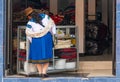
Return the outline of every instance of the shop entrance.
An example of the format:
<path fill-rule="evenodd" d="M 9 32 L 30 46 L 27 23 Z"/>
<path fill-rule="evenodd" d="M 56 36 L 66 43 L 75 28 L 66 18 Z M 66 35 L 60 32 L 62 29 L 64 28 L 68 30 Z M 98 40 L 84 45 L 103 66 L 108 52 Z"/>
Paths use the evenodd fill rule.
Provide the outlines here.
<path fill-rule="evenodd" d="M 109 76 L 113 75 L 114 66 L 115 60 L 115 34 L 114 36 L 115 32 L 115 0 L 105 0 L 107 1 L 99 0 L 85 0 L 85 34 L 85 42 L 84 40 L 85 48 L 85 52 L 84 54 L 80 54 L 80 72 L 85 74 L 88 73 L 87 77 L 96 76 Z"/>
<path fill-rule="evenodd" d="M 83 49 L 83 52 L 80 51 L 82 50 L 78 50 L 79 56 L 79 70 L 74 73 L 84 77 L 95 76 L 112 76 L 113 74 L 115 62 L 115 43 L 114 45 L 115 37 L 114 38 L 115 30 L 115 0 L 105 0 L 107 1 L 101 0 L 92 0 L 93 1 L 91 4 L 91 0 L 86 0 L 84 2 L 84 20 L 82 20 L 84 23 L 84 27 L 77 27 L 80 28 L 84 28 L 84 34 L 82 38 L 84 44 L 83 46 L 79 46 L 78 49 Z M 21 0 L 8 0 L 6 4 L 7 13 L 6 18 L 6 37 L 7 42 L 6 46 L 5 70 L 6 76 L 17 75 L 17 35 L 18 26 L 25 26 L 27 21 L 27 20 L 23 14 L 23 10 L 29 6 L 30 6 L 38 10 L 40 9 L 43 12 L 52 16 L 54 14 L 58 14 L 58 12 L 61 16 L 62 17 L 58 17 L 58 15 L 56 15 L 57 19 L 56 20 L 54 16 L 53 18 L 57 26 L 58 25 L 69 26 L 76 25 L 76 21 L 78 21 L 74 18 L 77 18 L 76 13 L 76 0 L 36 0 L 37 1 L 31 0 L 25 0 L 23 4 L 23 1 Z M 50 8 L 50 3 L 52 3 L 56 8 L 57 6 L 56 10 L 54 7 Z M 102 70 L 110 70 L 106 72 L 108 73 L 101 73 Z M 80 44 L 81 41 L 75 42 L 79 44 Z M 79 38 L 80 41 L 81 39 L 81 37 L 77 37 Z M 60 3 L 56 5 L 55 5 L 56 3 Z M 64 14 L 63 13 L 63 12 L 67 14 L 66 15 Z M 63 17 L 65 18 L 63 20 L 62 16 Z M 94 74 L 93 71 L 96 71 Z M 94 2 L 94 6 L 93 4 Z"/>

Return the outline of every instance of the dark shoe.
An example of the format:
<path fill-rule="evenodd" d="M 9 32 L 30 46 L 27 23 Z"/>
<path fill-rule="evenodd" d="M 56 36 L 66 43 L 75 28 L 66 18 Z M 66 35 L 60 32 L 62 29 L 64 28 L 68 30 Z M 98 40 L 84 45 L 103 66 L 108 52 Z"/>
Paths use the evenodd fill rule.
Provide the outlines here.
<path fill-rule="evenodd" d="M 39 77 L 42 77 L 42 74 L 39 74 Z"/>
<path fill-rule="evenodd" d="M 42 78 L 46 78 L 49 77 L 48 74 L 42 74 Z"/>

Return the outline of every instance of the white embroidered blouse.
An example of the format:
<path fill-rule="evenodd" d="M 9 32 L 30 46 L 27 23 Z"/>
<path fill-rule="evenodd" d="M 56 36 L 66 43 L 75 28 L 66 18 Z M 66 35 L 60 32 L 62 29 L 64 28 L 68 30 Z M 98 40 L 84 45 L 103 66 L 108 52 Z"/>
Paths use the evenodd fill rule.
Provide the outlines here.
<path fill-rule="evenodd" d="M 51 32 L 52 35 L 56 34 L 56 26 L 54 22 L 48 15 L 44 14 L 40 14 L 40 15 L 42 18 L 42 22 L 44 26 L 44 27 L 41 25 L 35 22 L 33 18 L 32 19 L 28 21 L 26 28 L 26 31 L 27 39 L 29 39 L 31 43 L 32 41 L 32 37 L 36 38 L 44 36 L 46 33 Z"/>

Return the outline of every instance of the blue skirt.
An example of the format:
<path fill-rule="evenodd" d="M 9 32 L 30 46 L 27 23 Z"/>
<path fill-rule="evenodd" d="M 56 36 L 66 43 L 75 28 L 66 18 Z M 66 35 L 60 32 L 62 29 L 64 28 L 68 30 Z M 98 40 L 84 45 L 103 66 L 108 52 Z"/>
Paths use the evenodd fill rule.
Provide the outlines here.
<path fill-rule="evenodd" d="M 30 43 L 29 58 L 29 62 L 32 63 L 36 63 L 34 64 L 41 63 L 49 62 L 49 61 L 53 56 L 53 41 L 52 36 L 50 32 L 47 33 L 47 34 L 42 37 L 38 38 L 32 38 L 32 43 Z"/>

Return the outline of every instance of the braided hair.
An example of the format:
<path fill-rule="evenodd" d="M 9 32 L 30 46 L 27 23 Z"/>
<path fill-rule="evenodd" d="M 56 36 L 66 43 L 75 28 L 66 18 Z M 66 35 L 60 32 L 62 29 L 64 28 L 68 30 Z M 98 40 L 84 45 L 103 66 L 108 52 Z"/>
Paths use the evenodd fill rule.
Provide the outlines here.
<path fill-rule="evenodd" d="M 35 18 L 35 22 L 38 23 L 44 27 L 45 27 L 42 22 L 42 17 L 38 14 L 40 13 L 34 11 L 28 16 L 31 16 L 34 20 Z"/>

